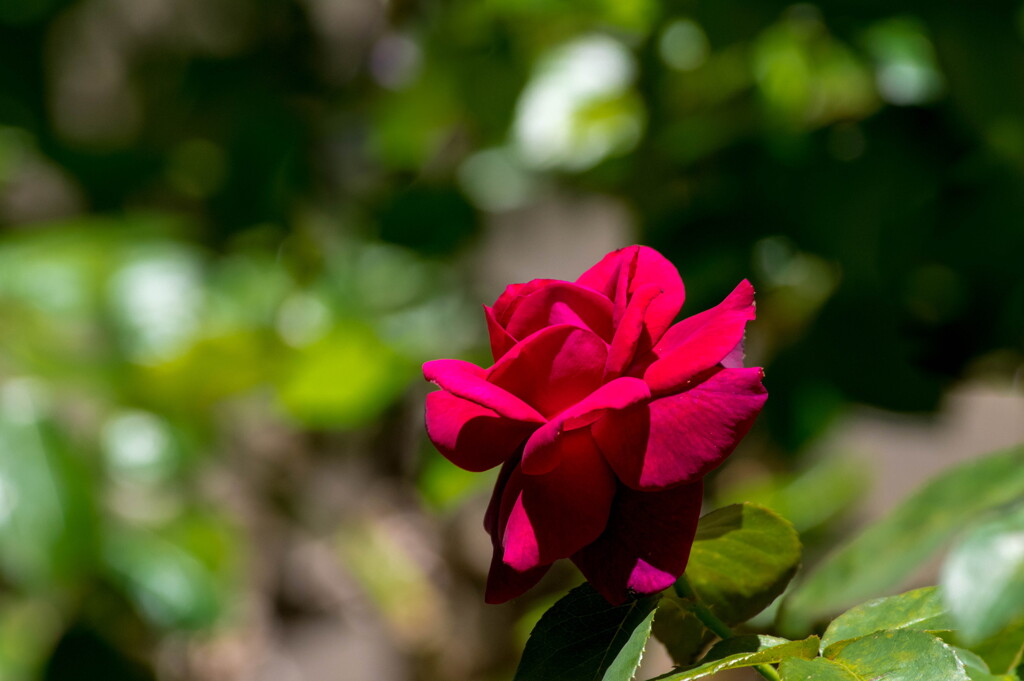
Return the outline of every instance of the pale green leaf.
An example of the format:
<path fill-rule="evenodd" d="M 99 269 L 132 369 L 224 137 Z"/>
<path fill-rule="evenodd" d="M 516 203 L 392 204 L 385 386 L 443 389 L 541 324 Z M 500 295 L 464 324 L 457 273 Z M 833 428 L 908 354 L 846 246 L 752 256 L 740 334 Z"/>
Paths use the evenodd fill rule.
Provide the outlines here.
<path fill-rule="evenodd" d="M 969 681 L 964 666 L 951 647 L 933 635 L 920 631 L 905 629 L 893 631 L 881 631 L 853 641 L 834 654 L 827 656 L 851 673 L 856 681 L 875 681 L 881 679 L 888 681 Z"/>
<path fill-rule="evenodd" d="M 827 558 L 796 587 L 786 601 L 780 615 L 784 630 L 794 632 L 806 631 L 814 621 L 898 586 L 918 566 L 934 554 L 974 519 L 1024 495 L 1024 445 L 966 463 L 951 469 L 934 479 L 888 515 Z"/>
<path fill-rule="evenodd" d="M 958 647 L 953 647 L 954 652 L 963 664 L 968 675 L 971 681 L 1017 681 L 1016 677 L 1008 674 L 1002 675 L 993 674 L 984 659 L 973 651 Z"/>
<path fill-rule="evenodd" d="M 828 647 L 840 641 L 862 637 L 875 632 L 885 630 L 912 629 L 926 631 L 944 631 L 952 629 L 949 616 L 936 587 L 925 587 L 894 596 L 876 599 L 854 607 L 834 620 L 828 627 L 822 637 L 822 650 L 826 651 Z"/>
<path fill-rule="evenodd" d="M 941 575 L 942 592 L 963 639 L 972 643 L 995 634 L 1024 611 L 1024 503 L 1007 512 L 989 519 L 972 529 L 952 550 L 943 567 Z"/>
<path fill-rule="evenodd" d="M 779 668 L 780 676 L 782 681 L 861 681 L 860 677 L 845 668 L 840 664 L 827 659 L 817 658 L 808 660 L 797 658 L 790 658 L 783 661 Z"/>

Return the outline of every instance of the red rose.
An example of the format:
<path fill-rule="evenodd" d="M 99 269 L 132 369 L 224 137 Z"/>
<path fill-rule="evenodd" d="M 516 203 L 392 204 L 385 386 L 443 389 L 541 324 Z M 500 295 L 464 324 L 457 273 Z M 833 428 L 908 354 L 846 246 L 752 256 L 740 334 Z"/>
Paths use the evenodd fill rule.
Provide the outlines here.
<path fill-rule="evenodd" d="M 745 280 L 718 306 L 672 325 L 685 297 L 681 278 L 671 263 L 651 248 L 634 246 L 611 253 L 573 282 L 541 279 L 508 287 L 492 308 L 485 308 L 495 364 L 487 369 L 460 360 L 435 360 L 424 364 L 424 376 L 442 388 L 426 397 L 426 432 L 442 454 L 464 470 L 481 471 L 503 464 L 484 523 L 495 547 L 485 600 L 496 604 L 517 596 L 535 584 L 555 560 L 569 557 L 598 591 L 613 604 L 623 602 L 630 593 L 654 593 L 671 585 L 685 570 L 701 506 L 703 476 L 723 462 L 747 431 L 767 398 L 761 368 L 742 368 L 742 342 L 746 322 L 755 318 L 753 287 Z"/>

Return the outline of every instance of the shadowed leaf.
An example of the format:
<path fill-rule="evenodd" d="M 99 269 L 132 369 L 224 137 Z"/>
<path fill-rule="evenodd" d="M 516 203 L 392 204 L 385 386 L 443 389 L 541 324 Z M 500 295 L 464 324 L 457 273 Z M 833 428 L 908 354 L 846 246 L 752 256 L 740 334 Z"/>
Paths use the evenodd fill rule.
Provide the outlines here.
<path fill-rule="evenodd" d="M 730 625 L 745 621 L 765 608 L 783 591 L 797 569 L 801 554 L 799 537 L 790 523 L 770 510 L 748 503 L 724 507 L 701 517 L 686 573 L 686 577 L 697 596 L 720 618 Z"/>
<path fill-rule="evenodd" d="M 531 634 L 514 677 L 515 681 L 619 681 L 631 678 L 638 666 L 649 635 L 659 595 L 649 596 L 613 607 L 587 583 L 572 590 L 543 615 Z"/>

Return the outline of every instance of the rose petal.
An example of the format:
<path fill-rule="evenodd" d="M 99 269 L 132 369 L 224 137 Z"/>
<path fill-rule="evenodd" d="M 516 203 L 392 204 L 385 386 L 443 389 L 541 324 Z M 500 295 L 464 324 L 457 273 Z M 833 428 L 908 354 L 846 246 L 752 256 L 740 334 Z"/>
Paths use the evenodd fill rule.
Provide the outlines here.
<path fill-rule="evenodd" d="M 493 544 L 500 546 L 500 541 L 504 531 L 504 523 L 511 508 L 511 504 L 522 487 L 517 487 L 515 492 L 505 508 L 502 507 L 505 492 L 513 473 L 517 468 L 520 462 L 520 456 L 514 456 L 505 462 L 499 472 L 484 518 L 484 528 L 490 536 Z"/>
<path fill-rule="evenodd" d="M 484 306 L 486 320 L 492 355 L 495 361 L 499 360 L 505 354 L 515 345 L 516 341 L 497 320 L 494 309 L 486 306 Z"/>
<path fill-rule="evenodd" d="M 669 327 L 681 308 L 685 298 L 685 290 L 679 273 L 673 264 L 652 248 L 641 246 L 632 246 L 611 253 L 581 275 L 576 283 L 592 288 L 606 295 L 615 305 L 613 320 L 617 326 L 625 314 L 630 300 L 643 286 L 655 285 L 663 292 L 647 307 L 644 317 L 644 324 L 652 340 L 656 342 Z"/>
<path fill-rule="evenodd" d="M 552 279 L 535 279 L 528 282 L 509 285 L 496 301 L 493 307 L 495 318 L 502 326 L 506 326 L 515 308 L 523 297 L 543 287 L 559 281 Z"/>
<path fill-rule="evenodd" d="M 650 364 L 644 373 L 644 378 L 655 392 L 673 391 L 683 386 L 696 375 L 717 365 L 742 341 L 747 322 L 755 318 L 754 290 L 749 281 L 743 280 L 724 301 L 715 307 L 680 322 L 669 329 L 654 348 L 654 353 L 659 359 Z"/>
<path fill-rule="evenodd" d="M 745 361 L 745 341 L 741 340 L 720 362 L 723 367 L 728 368 L 743 368 Z"/>
<path fill-rule="evenodd" d="M 701 383 L 684 392 L 655 399 L 622 411 L 609 411 L 591 427 L 594 437 L 620 480 L 631 488 L 643 490 L 660 489 L 701 478 L 722 463 L 748 431 L 767 398 L 767 394 L 762 384 L 763 373 L 760 368 L 720 369 Z"/>
<path fill-rule="evenodd" d="M 540 329 L 557 324 L 569 324 L 589 329 L 606 341 L 612 338 L 612 304 L 606 297 L 591 289 L 570 282 L 554 281 L 528 294 L 520 297 L 505 326 L 507 332 L 516 339 L 521 340 Z"/>
<path fill-rule="evenodd" d="M 638 351 L 642 352 L 650 349 L 652 341 L 647 328 L 644 323 L 647 311 L 654 300 L 662 294 L 662 290 L 654 285 L 647 285 L 640 288 L 631 298 L 621 319 L 616 327 L 610 347 L 606 368 L 606 376 L 611 377 L 620 375 L 632 361 Z"/>
<path fill-rule="evenodd" d="M 513 472 L 505 494 L 520 484 L 522 489 L 512 506 L 503 536 L 504 562 L 517 570 L 524 571 L 571 555 L 598 537 L 604 530 L 617 486 L 614 476 L 587 428 L 563 434 L 558 440 L 560 466 L 543 475 L 529 475 Z"/>
<path fill-rule="evenodd" d="M 540 566 L 524 572 L 517 571 L 503 562 L 499 551 L 495 551 L 492 558 L 487 580 L 484 601 L 489 604 L 501 604 L 519 596 L 537 584 L 550 568 L 550 564 Z"/>
<path fill-rule="evenodd" d="M 563 433 L 589 425 L 598 419 L 609 409 L 623 409 L 649 398 L 651 394 L 646 383 L 640 379 L 625 377 L 621 377 L 602 386 L 581 401 L 567 409 L 536 430 L 526 443 L 523 458 L 523 469 L 527 474 L 536 475 L 549 472 L 559 464 L 558 451 L 558 440 Z"/>
<path fill-rule="evenodd" d="M 487 371 L 469 362 L 451 359 L 427 361 L 423 366 L 424 377 L 452 394 L 490 409 L 507 418 L 525 422 L 543 423 L 546 419 L 533 408 L 515 395 L 487 380 Z"/>
<path fill-rule="evenodd" d="M 601 385 L 607 356 L 607 344 L 590 331 L 569 325 L 558 325 L 541 330 L 518 343 L 487 372 L 487 381 L 517 397 L 548 418 L 553 416 L 583 399 Z"/>
<path fill-rule="evenodd" d="M 516 487 L 509 496 L 509 502 L 502 513 L 502 502 L 505 498 L 505 492 L 512 474 L 518 466 L 518 457 L 506 461 L 500 472 L 484 520 L 485 528 L 491 536 L 493 553 L 486 585 L 485 602 L 492 604 L 502 603 L 518 596 L 535 585 L 548 570 L 550 565 L 539 566 L 525 572 L 515 570 L 504 563 L 501 541 L 510 508 L 510 503 L 520 495 L 521 487 Z"/>
<path fill-rule="evenodd" d="M 537 425 L 508 419 L 489 409 L 442 390 L 428 394 L 426 398 L 426 428 L 428 436 L 440 453 L 457 466 L 469 471 L 478 472 L 490 469 L 504 461 L 514 454 Z"/>
<path fill-rule="evenodd" d="M 632 594 L 651 594 L 667 588 L 684 572 L 695 534 L 701 506 L 703 483 L 699 481 L 658 492 L 641 492 L 619 488 L 606 529 L 599 538 L 572 556 L 573 561 L 592 585 L 613 605 L 621 604 Z"/>
<path fill-rule="evenodd" d="M 652 342 L 657 342 L 676 318 L 685 300 L 685 289 L 678 270 L 670 261 L 653 249 L 640 246 L 636 264 L 636 274 L 630 283 L 630 292 L 634 293 L 647 284 L 655 284 L 662 290 L 662 294 L 653 300 L 646 311 L 645 323 Z"/>
<path fill-rule="evenodd" d="M 635 245 L 613 251 L 604 256 L 601 261 L 592 266 L 577 278 L 576 283 L 593 289 L 603 294 L 615 303 L 615 294 L 620 282 L 620 273 L 624 262 L 631 263 L 635 261 L 637 251 L 640 247 Z"/>

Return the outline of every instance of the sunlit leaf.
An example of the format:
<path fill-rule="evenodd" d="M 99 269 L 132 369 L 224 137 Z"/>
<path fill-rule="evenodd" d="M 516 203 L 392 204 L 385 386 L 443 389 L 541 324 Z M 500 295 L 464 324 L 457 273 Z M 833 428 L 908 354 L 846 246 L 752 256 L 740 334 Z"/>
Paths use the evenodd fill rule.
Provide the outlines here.
<path fill-rule="evenodd" d="M 876 599 L 854 607 L 838 617 L 829 625 L 822 637 L 821 646 L 826 653 L 831 645 L 844 640 L 859 638 L 878 631 L 886 630 L 909 629 L 925 631 L 946 631 L 953 628 L 949 614 L 936 587 L 926 587 L 894 596 Z"/>
<path fill-rule="evenodd" d="M 726 670 L 750 667 L 762 664 L 774 664 L 791 657 L 810 659 L 816 655 L 820 641 L 816 635 L 802 640 L 794 641 L 768 636 L 739 636 L 717 643 L 708 653 L 699 665 L 686 670 L 678 671 L 657 677 L 657 681 L 689 681 L 709 677 Z"/>
<path fill-rule="evenodd" d="M 853 641 L 828 657 L 853 674 L 851 678 L 857 681 L 874 681 L 878 679 L 895 681 L 968 681 L 963 664 L 957 657 L 952 648 L 933 635 L 919 631 L 905 629 L 894 631 L 881 631 Z"/>
<path fill-rule="evenodd" d="M 850 671 L 840 664 L 824 658 L 818 658 L 807 660 L 796 658 L 790 658 L 782 661 L 779 669 L 781 681 L 864 681 L 861 677 Z"/>

